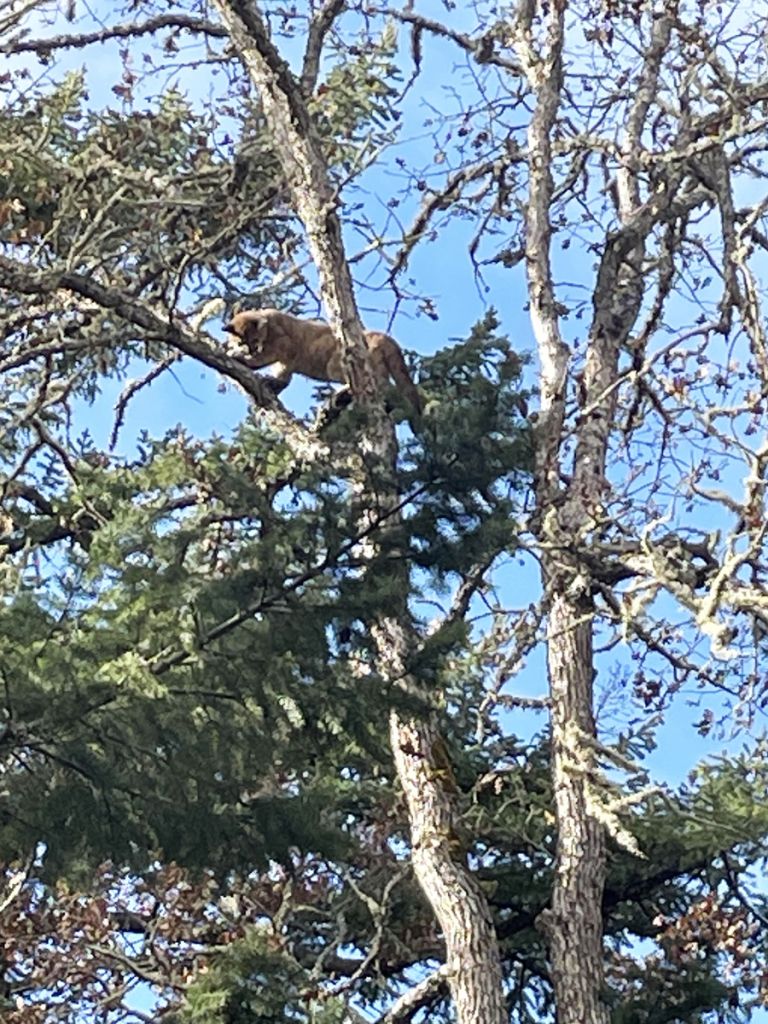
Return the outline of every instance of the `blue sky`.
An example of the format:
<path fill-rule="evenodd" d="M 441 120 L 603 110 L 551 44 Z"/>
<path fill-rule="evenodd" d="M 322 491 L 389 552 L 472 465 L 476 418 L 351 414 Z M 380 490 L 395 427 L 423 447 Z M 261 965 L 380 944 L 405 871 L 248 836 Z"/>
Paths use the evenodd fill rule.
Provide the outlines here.
<path fill-rule="evenodd" d="M 498 309 L 503 329 L 518 349 L 533 351 L 534 345 L 528 317 L 522 265 L 512 271 L 486 267 L 486 292 L 480 292 L 465 252 L 475 225 L 457 220 L 441 230 L 440 244 L 416 248 L 407 274 L 417 280 L 421 291 L 433 296 L 440 315 L 437 323 L 424 316 L 399 315 L 391 328 L 403 346 L 427 355 L 460 336 L 464 336 L 491 303 Z M 241 420 L 247 404 L 234 385 L 218 390 L 221 382 L 214 374 L 186 360 L 131 400 L 117 451 L 128 454 L 139 428 L 158 436 L 180 422 L 196 434 L 227 433 Z M 428 163 L 432 154 L 431 141 L 420 127 L 432 104 L 462 103 L 463 77 L 444 73 L 459 60 L 454 47 L 447 42 L 425 37 L 422 77 L 408 95 L 403 118 L 408 126 L 403 141 L 387 155 L 387 166 L 370 171 L 363 180 L 371 210 L 381 212 L 390 196 L 399 192 L 404 183 L 392 161 L 398 155 L 413 163 Z M 648 762 L 656 780 L 673 784 L 682 781 L 697 761 L 728 746 L 738 749 L 744 740 L 702 739 L 691 726 L 700 716 L 700 693 L 681 693 L 658 733 L 658 745 Z M 62 67 L 85 67 L 93 106 L 104 99 L 116 106 L 110 90 L 121 74 L 117 43 L 88 49 L 87 53 L 70 52 L 49 75 L 54 81 Z M 540 595 L 536 568 L 530 559 L 522 565 L 513 559 L 499 577 L 499 593 L 510 605 L 525 606 Z M 112 425 L 114 404 L 125 382 L 107 381 L 98 402 L 80 412 L 97 443 L 106 445 Z M 544 654 L 541 647 L 528 658 L 527 665 L 514 684 L 514 692 L 540 696 L 546 689 Z M 369 327 L 388 326 L 392 308 L 383 292 L 377 294 L 374 310 L 374 295 L 361 288 L 359 300 Z M 194 100 L 205 98 L 207 86 L 202 74 L 182 73 L 166 81 Z M 542 717 L 526 711 L 510 715 L 510 727 L 524 736 L 541 729 Z M 629 666 L 629 652 L 619 647 L 600 659 L 599 670 L 606 676 Z M 588 279 L 590 270 L 582 255 L 559 255 L 566 277 Z M 309 389 L 299 381 L 287 392 L 286 403 L 301 408 L 306 402 Z M 419 6 L 422 14 L 440 19 L 444 6 L 436 0 Z M 416 205 L 413 199 L 398 211 L 407 224 Z M 90 10 L 112 14 L 112 4 L 98 3 Z M 359 239 L 347 232 L 348 252 L 353 254 Z M 213 336 L 223 336 L 218 323 L 207 325 Z M 471 27 L 473 14 L 465 11 L 466 29 Z M 29 65 L 45 74 L 34 57 Z M 65 21 L 55 29 L 73 29 Z"/>
<path fill-rule="evenodd" d="M 475 226 L 471 221 L 455 219 L 441 229 L 439 244 L 416 247 L 406 274 L 417 281 L 420 292 L 433 296 L 440 320 L 408 312 L 397 316 L 391 328 L 403 346 L 427 355 L 465 334 L 490 305 L 497 307 L 502 329 L 519 350 L 534 352 L 535 346 L 525 305 L 527 300 L 522 264 L 511 271 L 492 266 L 484 268 L 485 278 L 481 285 L 474 279 L 466 251 Z M 131 399 L 116 451 L 128 454 L 140 428 L 158 436 L 179 423 L 200 436 L 229 432 L 241 419 L 247 406 L 237 386 L 227 383 L 222 392 L 219 377 L 197 364 L 186 359 Z M 400 195 L 406 181 L 394 158 L 403 157 L 409 165 L 428 167 L 433 155 L 431 130 L 423 125 L 435 107 L 462 109 L 462 89 L 468 82 L 461 57 L 451 43 L 425 35 L 423 43 L 423 72 L 405 100 L 402 139 L 385 155 L 385 161 L 367 172 L 354 195 L 356 203 L 367 195 L 372 216 L 380 216 L 391 196 Z M 691 691 L 681 694 L 659 730 L 657 748 L 647 764 L 656 779 L 673 785 L 681 781 L 701 758 L 726 748 L 740 748 L 744 738 L 701 738 L 691 726 L 701 715 L 702 694 Z M 58 66 L 45 71 L 34 57 L 29 65 L 55 81 L 63 68 L 84 68 L 92 104 L 118 105 L 110 89 L 119 78 L 121 65 L 117 42 L 65 53 Z M 497 578 L 500 596 L 512 606 L 524 606 L 539 595 L 537 567 L 514 560 Z M 126 381 L 107 381 L 97 402 L 83 413 L 83 420 L 97 442 L 106 446 L 112 426 L 114 404 Z M 361 286 L 358 299 L 369 327 L 388 327 L 393 307 L 385 292 L 372 292 Z M 534 695 L 546 690 L 544 654 L 540 648 L 528 658 L 526 668 L 514 682 L 514 691 Z M 192 101 L 204 101 L 209 88 L 203 73 L 184 71 L 166 76 L 164 85 L 178 89 Z M 589 284 L 592 269 L 576 249 L 554 254 L 562 278 Z M 524 736 L 541 728 L 541 716 L 521 711 L 512 716 L 511 727 Z M 283 397 L 291 409 L 304 410 L 311 388 L 297 379 Z M 628 653 L 618 649 L 603 658 L 599 670 L 606 675 L 621 671 L 628 663 Z M 403 202 L 397 214 L 408 225 L 418 205 L 418 196 Z M 422 14 L 440 19 L 444 8 L 438 0 L 422 6 Z M 347 230 L 348 255 L 354 255 L 360 242 L 356 233 Z M 53 31 L 72 31 L 73 26 L 60 20 L 54 29 L 41 27 L 40 35 Z M 224 337 L 216 320 L 206 326 L 214 337 Z M 289 57 L 300 52 L 301 40 L 295 40 L 286 51 Z M 690 317 L 690 305 L 680 299 L 680 318 Z M 91 11 L 111 14 L 110 4 L 98 3 Z M 473 14 L 465 10 L 463 29 L 471 29 Z M 86 20 L 76 28 L 94 27 Z M 365 276 L 360 267 L 356 269 L 358 280 Z"/>
<path fill-rule="evenodd" d="M 440 320 L 434 321 L 425 316 L 399 315 L 392 328 L 402 346 L 427 354 L 464 335 L 491 303 L 497 308 L 502 326 L 517 349 L 535 351 L 526 305 L 526 293 L 522 265 L 511 271 L 487 266 L 483 292 L 473 277 L 466 249 L 476 225 L 465 220 L 454 220 L 441 230 L 439 244 L 416 247 L 406 274 L 417 281 L 420 291 L 434 297 Z M 468 78 L 460 69 L 463 62 L 452 43 L 425 35 L 422 74 L 405 99 L 403 137 L 386 156 L 386 163 L 367 172 L 355 195 L 356 202 L 367 192 L 373 216 L 380 215 L 390 197 L 400 193 L 405 183 L 393 160 L 402 156 L 409 165 L 429 165 L 433 153 L 429 129 L 422 125 L 434 107 L 461 109 Z M 158 435 L 180 422 L 199 435 L 228 432 L 240 420 L 247 405 L 235 385 L 227 385 L 222 394 L 218 377 L 196 364 L 184 361 L 134 398 L 129 406 L 117 451 L 127 451 L 140 427 Z M 659 779 L 673 784 L 681 780 L 700 758 L 724 747 L 718 738 L 702 739 L 689 726 L 699 718 L 701 694 L 693 692 L 682 694 L 659 732 L 659 745 L 649 765 Z M 92 104 L 117 103 L 110 91 L 120 74 L 119 44 L 111 43 L 65 54 L 58 69 L 51 69 L 50 77 L 55 79 L 61 68 L 85 68 Z M 535 567 L 524 568 L 513 562 L 499 581 L 502 597 L 517 605 L 535 599 L 539 590 Z M 97 442 L 106 443 L 111 429 L 114 403 L 125 382 L 106 381 L 101 397 L 84 417 Z M 369 326 L 387 326 L 392 310 L 384 293 L 376 292 L 377 309 L 372 309 L 374 295 L 361 286 L 358 298 Z M 206 99 L 208 87 L 204 74 L 183 72 L 166 77 L 165 84 L 178 89 L 193 101 Z M 554 253 L 564 279 L 589 282 L 592 271 L 580 252 Z M 545 688 L 543 653 L 535 652 L 515 686 L 524 692 L 541 693 Z M 285 395 L 289 407 L 303 409 L 310 389 L 298 380 Z M 601 671 L 622 670 L 623 658 L 620 650 L 605 658 Z M 444 5 L 437 0 L 419 7 L 424 16 L 441 18 Z M 397 213 L 409 224 L 419 197 L 404 202 Z M 525 733 L 540 726 L 525 712 L 514 727 Z M 360 241 L 355 233 L 347 231 L 348 254 L 353 255 Z M 475 15 L 465 9 L 463 29 L 470 29 Z M 690 305 L 680 300 L 680 318 L 690 317 Z M 223 336 L 218 322 L 207 324 L 213 336 Z M 111 13 L 111 5 L 101 2 L 90 10 Z M 54 29 L 71 31 L 73 27 L 60 20 Z M 300 39 L 286 51 L 300 52 Z M 29 66 L 43 70 L 35 58 Z M 519 596 L 530 585 L 530 595 Z"/>

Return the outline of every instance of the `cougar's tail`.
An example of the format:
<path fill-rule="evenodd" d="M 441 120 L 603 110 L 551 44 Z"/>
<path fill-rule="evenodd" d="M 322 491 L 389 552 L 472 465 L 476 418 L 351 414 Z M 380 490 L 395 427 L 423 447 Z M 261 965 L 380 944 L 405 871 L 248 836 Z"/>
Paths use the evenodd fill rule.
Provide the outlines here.
<path fill-rule="evenodd" d="M 421 396 L 411 377 L 402 352 L 395 341 L 391 338 L 392 344 L 386 348 L 386 366 L 390 376 L 401 390 L 417 414 L 422 414 L 423 406 Z"/>

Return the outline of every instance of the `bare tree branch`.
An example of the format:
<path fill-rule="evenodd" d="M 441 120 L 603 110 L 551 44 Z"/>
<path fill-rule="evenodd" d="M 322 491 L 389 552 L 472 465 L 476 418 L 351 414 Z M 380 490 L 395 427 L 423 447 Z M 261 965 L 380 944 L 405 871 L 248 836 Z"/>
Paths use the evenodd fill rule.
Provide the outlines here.
<path fill-rule="evenodd" d="M 386 8 L 374 8 L 371 13 L 383 15 L 413 26 L 422 31 L 426 31 L 442 38 L 449 39 L 474 58 L 478 63 L 496 66 L 516 75 L 522 75 L 522 68 L 519 63 L 496 52 L 495 48 L 496 42 L 490 32 L 474 37 L 452 30 L 442 23 L 418 14 L 411 9 Z"/>
<path fill-rule="evenodd" d="M 464 185 L 501 171 L 508 163 L 502 160 L 491 160 L 464 167 L 450 175 L 444 186 L 425 199 L 411 226 L 407 231 L 405 239 L 396 256 L 389 274 L 391 280 L 404 270 L 407 265 L 411 252 L 422 238 L 434 215 L 456 201 Z"/>
<path fill-rule="evenodd" d="M 388 1011 L 376 1020 L 375 1024 L 398 1024 L 410 1021 L 417 1012 L 432 1001 L 437 993 L 445 986 L 449 978 L 450 972 L 446 964 L 442 966 L 403 993 L 393 1004 Z"/>
<path fill-rule="evenodd" d="M 0 285 L 23 294 L 51 294 L 62 288 L 93 301 L 103 309 L 114 310 L 127 321 L 147 332 L 152 339 L 162 342 L 236 381 L 260 405 L 273 410 L 280 408 L 274 394 L 267 384 L 244 365 L 198 335 L 172 323 L 129 294 L 101 285 L 92 277 L 86 277 L 74 272 L 66 272 L 43 274 L 29 270 L 24 265 L 0 255 Z M 28 360 L 36 358 L 33 347 L 28 354 Z"/>
<path fill-rule="evenodd" d="M 566 377 L 570 353 L 561 336 L 558 319 L 558 309 L 550 264 L 551 234 L 550 210 L 554 188 L 552 169 L 552 133 L 559 106 L 562 83 L 562 56 L 564 25 L 564 5 L 558 2 L 553 3 L 548 22 L 547 52 L 541 54 L 532 36 L 533 4 L 527 0 L 520 3 L 513 31 L 524 72 L 538 97 L 528 128 L 529 193 L 526 215 L 526 255 L 532 324 L 542 365 L 541 416 L 537 449 L 537 474 L 542 496 L 557 489 L 558 471 L 556 461 L 565 403 Z"/>
<path fill-rule="evenodd" d="M 60 49 L 81 48 L 96 43 L 100 43 L 115 39 L 133 38 L 155 33 L 163 29 L 180 29 L 222 39 L 227 39 L 227 31 L 221 26 L 209 21 L 180 13 L 161 15 L 142 22 L 130 22 L 118 24 L 94 32 L 84 33 L 63 34 L 41 39 L 17 39 L 0 46 L 0 53 L 15 54 L 29 52 L 44 54 Z"/>
<path fill-rule="evenodd" d="M 347 0 L 325 0 L 315 13 L 310 23 L 300 82 L 305 98 L 311 96 L 316 86 L 324 41 L 336 18 L 346 6 Z"/>

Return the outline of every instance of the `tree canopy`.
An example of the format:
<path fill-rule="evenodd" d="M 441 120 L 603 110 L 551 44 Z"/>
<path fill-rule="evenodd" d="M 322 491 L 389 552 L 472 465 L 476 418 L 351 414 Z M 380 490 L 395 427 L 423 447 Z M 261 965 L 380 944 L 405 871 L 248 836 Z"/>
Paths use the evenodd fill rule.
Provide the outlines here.
<path fill-rule="evenodd" d="M 1 7 L 0 146 L 0 753 L 2 769 L 0 964 L 4 1018 L 12 1024 L 89 1021 L 235 1024 L 433 1020 L 638 1024 L 750 1020 L 768 1001 L 766 898 L 759 884 L 768 833 L 768 770 L 764 747 L 766 352 L 762 291 L 768 236 L 763 160 L 766 138 L 765 12 L 738 4 L 532 2 L 380 8 L 369 4 L 132 3 L 95 14 L 74 1 L 63 15 L 45 2 Z M 234 310 L 263 307 L 329 318 L 349 386 L 280 391 L 270 376 L 254 373 L 222 328 Z M 424 413 L 372 376 L 359 327 L 428 331 L 435 351 L 406 352 Z M 655 772 L 655 752 L 674 730 L 691 753 L 688 779 L 673 787 Z M 739 736 L 743 750 L 697 765 L 696 736 Z M 218 430 L 200 429 L 201 406 L 221 417 Z M 163 407 L 160 430 L 140 417 Z M 694 728 L 679 712 L 696 703 Z"/>

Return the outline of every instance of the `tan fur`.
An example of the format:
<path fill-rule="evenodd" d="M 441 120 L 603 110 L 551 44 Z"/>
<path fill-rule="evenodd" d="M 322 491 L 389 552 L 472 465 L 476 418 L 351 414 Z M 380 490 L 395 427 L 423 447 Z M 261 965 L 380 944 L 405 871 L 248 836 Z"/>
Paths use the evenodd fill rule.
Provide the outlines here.
<path fill-rule="evenodd" d="M 301 319 L 274 309 L 261 309 L 236 313 L 225 329 L 239 338 L 246 350 L 246 354 L 240 356 L 253 370 L 276 364 L 276 378 L 281 385 L 286 386 L 295 372 L 314 380 L 344 382 L 338 343 L 329 326 L 322 321 Z M 421 399 L 408 371 L 403 355 L 396 341 L 387 334 L 377 331 L 366 331 L 365 335 L 375 376 L 384 384 L 391 378 L 400 389 L 417 412 L 421 412 Z"/>

